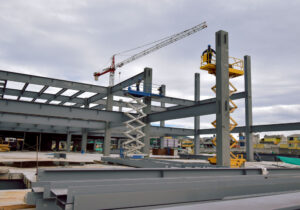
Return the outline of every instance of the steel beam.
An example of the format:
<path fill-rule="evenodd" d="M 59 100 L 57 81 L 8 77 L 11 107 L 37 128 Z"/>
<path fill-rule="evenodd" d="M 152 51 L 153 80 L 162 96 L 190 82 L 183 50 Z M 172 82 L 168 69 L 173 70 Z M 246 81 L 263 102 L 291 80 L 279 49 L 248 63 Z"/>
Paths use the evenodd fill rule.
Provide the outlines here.
<path fill-rule="evenodd" d="M 56 105 L 42 104 L 17 101 L 4 99 L 0 101 L 0 112 L 5 113 L 28 115 L 38 116 L 51 117 L 86 120 L 97 121 L 121 122 L 127 118 L 121 113 L 111 111 L 107 111 L 88 109 L 84 109 L 64 106 Z"/>
<path fill-rule="evenodd" d="M 251 126 L 250 130 L 254 133 L 257 132 L 263 132 L 282 131 L 293 131 L 300 130 L 300 122 L 297 122 L 293 123 L 285 123 L 273 124 L 259 125 L 255 125 Z M 216 129 L 200 129 L 202 130 L 198 130 L 198 133 L 202 135 L 212 134 L 216 134 Z M 233 133 L 238 133 L 245 132 L 246 128 L 245 126 L 238 126 L 240 127 L 236 127 L 232 132 Z M 189 131 L 185 131 L 183 132 L 187 132 Z"/>
<path fill-rule="evenodd" d="M 67 135 L 67 152 L 70 152 L 71 143 L 72 137 L 72 135 L 68 130 Z"/>
<path fill-rule="evenodd" d="M 164 120 L 178 119 L 182 118 L 198 116 L 202 116 L 206 115 L 215 114 L 216 112 L 216 98 L 210 98 L 212 99 L 208 99 L 200 101 L 196 104 L 193 101 L 194 105 L 188 106 L 181 106 L 178 108 L 172 108 L 166 111 L 164 111 L 157 113 L 153 113 L 149 115 L 148 116 L 148 121 L 150 122 L 154 122 Z M 231 97 L 232 100 L 235 100 L 240 99 L 245 97 L 245 92 L 242 92 L 234 94 Z"/>
<path fill-rule="evenodd" d="M 21 97 L 25 91 L 29 84 L 28 82 L 26 83 L 25 83 L 20 93 L 19 95 L 18 93 L 18 97 L 17 100 L 20 100 Z"/>
<path fill-rule="evenodd" d="M 52 98 L 47 100 L 46 103 L 46 104 L 51 102 L 53 100 L 57 100 L 58 95 L 59 96 L 67 90 L 66 88 L 62 88 L 62 89 L 55 94 L 54 94 Z M 64 102 L 62 101 L 61 101 L 60 104 Z"/>
<path fill-rule="evenodd" d="M 180 108 L 172 110 L 157 113 L 153 113 L 149 115 L 148 116 L 148 122 L 155 122 L 163 120 L 179 119 L 181 118 L 192 117 L 197 116 L 208 115 L 216 113 L 216 102 L 209 102 L 207 103 L 201 103 L 194 105 Z"/>
<path fill-rule="evenodd" d="M 103 152 L 104 156 L 108 156 L 110 155 L 111 141 L 111 124 L 108 122 L 106 122 L 105 129 L 105 134 L 103 148 Z M 106 106 L 106 110 L 111 111 L 112 111 L 113 105 L 113 96 L 111 87 L 109 87 L 108 90 L 107 101 Z"/>
<path fill-rule="evenodd" d="M 63 80 L 51 78 L 36 76 L 31 75 L 12 72 L 1 70 L 0 71 L 0 78 L 6 80 L 14 81 L 18 82 L 34 84 L 41 85 L 46 86 L 44 85 L 55 87 L 65 88 L 67 89 L 80 90 L 90 92 L 100 93 L 104 93 L 108 92 L 106 87 L 98 86 L 90 84 L 86 84 L 77 82 Z"/>
<path fill-rule="evenodd" d="M 229 75 L 228 71 L 229 67 L 228 62 L 228 33 L 224 31 L 217 31 L 216 34 L 216 95 L 217 101 L 216 105 L 217 109 L 216 118 L 217 146 L 216 144 L 217 161 L 217 165 L 222 166 L 230 166 L 230 148 L 229 125 Z"/>
<path fill-rule="evenodd" d="M 135 179 L 158 178 L 186 177 L 215 176 L 228 176 L 251 175 L 263 175 L 264 171 L 260 168 L 183 168 L 185 169 L 177 168 L 159 168 L 161 169 L 153 168 L 131 168 L 113 169 L 109 169 L 101 168 L 103 169 L 93 168 L 50 168 L 48 169 L 39 169 L 38 176 L 38 181 L 59 181 L 70 180 L 71 177 L 73 181 L 74 180 L 92 180 L 115 179 Z M 269 175 L 300 175 L 300 168 L 268 168 Z"/>
<path fill-rule="evenodd" d="M 251 57 L 249 56 L 244 56 L 244 81 L 246 97 L 245 98 L 245 125 L 246 148 L 246 152 L 247 160 L 250 161 L 254 161 L 254 156 L 253 139 L 253 135 L 251 129 L 252 123 L 253 125 L 252 114 L 252 99 L 251 70 Z"/>
<path fill-rule="evenodd" d="M 118 84 L 112 87 L 111 92 L 113 94 L 117 92 L 118 91 L 124 90 L 122 89 L 130 86 L 138 82 L 139 81 L 144 80 L 144 72 L 142 72 L 138 74 Z"/>
<path fill-rule="evenodd" d="M 166 87 L 165 85 L 161 85 L 161 95 L 164 96 L 166 95 Z M 160 139 L 160 148 L 164 148 L 164 136 L 161 136 Z M 164 127 L 165 125 L 165 121 L 163 120 L 161 121 L 160 122 L 160 127 Z M 161 102 L 161 107 L 164 108 L 165 108 L 165 103 L 163 102 Z M 150 131 L 151 133 L 151 129 L 150 127 Z"/>
<path fill-rule="evenodd" d="M 44 92 L 45 91 L 47 90 L 49 86 L 47 85 L 45 85 L 37 94 L 37 96 L 33 98 L 31 102 L 35 102 L 37 98 L 38 99 Z"/>
<path fill-rule="evenodd" d="M 104 122 L 100 121 L 90 120 L 76 119 L 64 118 L 60 117 L 42 116 L 33 115 L 8 113 L 0 112 L 0 122 L 5 123 L 17 123 L 33 125 L 35 124 L 39 125 L 56 126 L 67 127 L 80 128 L 85 127 L 91 129 L 103 129 L 104 127 Z"/>
<path fill-rule="evenodd" d="M 150 153 L 150 128 L 151 126 L 149 121 L 148 123 L 145 119 L 146 126 L 142 128 L 145 135 L 143 138 L 143 141 L 145 145 L 143 148 L 143 153 L 149 155 Z M 143 88 L 144 92 L 151 93 L 152 93 L 152 69 L 150 68 L 145 68 L 143 74 L 144 72 L 144 84 L 143 82 L 144 87 Z M 151 113 L 151 97 L 145 97 L 144 99 L 144 103 L 148 106 L 143 109 L 143 111 L 144 113 L 148 115 Z"/>
<path fill-rule="evenodd" d="M 198 131 L 200 128 L 200 116 L 195 116 L 194 119 L 194 153 L 195 155 L 199 155 L 200 153 L 200 137 L 198 133 Z M 199 102 L 200 100 L 200 75 L 199 73 L 195 73 L 195 81 L 194 85 L 195 85 L 194 93 L 194 97 L 195 103 Z"/>
<path fill-rule="evenodd" d="M 258 125 L 254 125 L 251 127 L 251 131 L 254 132 L 262 132 L 279 131 L 289 131 L 300 130 L 300 122 L 296 122 L 294 123 L 286 123 L 276 124 Z"/>
<path fill-rule="evenodd" d="M 179 128 L 161 127 L 155 126 L 151 126 L 150 129 L 151 136 L 190 136 L 194 135 L 194 130 L 192 129 Z"/>
<path fill-rule="evenodd" d="M 86 128 L 83 128 L 82 131 L 81 147 L 81 153 L 86 153 L 87 141 L 88 133 Z"/>

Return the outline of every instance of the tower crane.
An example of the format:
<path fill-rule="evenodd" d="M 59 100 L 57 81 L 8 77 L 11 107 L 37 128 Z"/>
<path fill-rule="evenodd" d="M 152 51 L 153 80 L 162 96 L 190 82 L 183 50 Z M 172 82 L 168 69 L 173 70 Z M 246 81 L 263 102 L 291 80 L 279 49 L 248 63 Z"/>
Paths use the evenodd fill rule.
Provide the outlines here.
<path fill-rule="evenodd" d="M 152 43 L 158 43 L 147 49 L 135 54 L 128 58 L 123 61 L 116 64 L 115 61 L 115 56 L 119 54 L 113 54 L 112 59 L 111 66 L 102 70 L 101 72 L 95 72 L 94 75 L 95 80 L 97 81 L 99 76 L 109 73 L 109 85 L 110 87 L 114 85 L 114 77 L 116 69 L 121 67 L 131 62 L 140 58 L 157 50 L 186 37 L 195 33 L 207 27 L 206 21 L 201 23 L 191 28 L 181 32 L 159 40 Z M 137 49 L 141 47 L 138 47 L 134 49 Z"/>

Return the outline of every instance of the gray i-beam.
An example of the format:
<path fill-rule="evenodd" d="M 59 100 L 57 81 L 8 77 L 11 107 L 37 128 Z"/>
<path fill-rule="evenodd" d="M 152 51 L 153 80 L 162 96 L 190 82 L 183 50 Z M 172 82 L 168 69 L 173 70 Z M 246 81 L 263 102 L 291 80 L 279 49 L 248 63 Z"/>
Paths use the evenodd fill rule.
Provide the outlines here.
<path fill-rule="evenodd" d="M 71 141 L 72 135 L 70 132 L 71 131 L 68 131 L 67 136 L 67 152 L 70 152 Z"/>
<path fill-rule="evenodd" d="M 166 87 L 165 85 L 161 85 L 161 95 L 164 96 L 166 95 Z M 164 136 L 161 136 L 160 139 L 160 147 L 161 149 L 164 148 Z M 164 121 L 160 121 L 160 127 L 165 127 L 165 121 L 163 120 Z M 165 107 L 165 103 L 163 102 L 161 102 L 161 107 L 163 108 Z"/>
<path fill-rule="evenodd" d="M 222 166 L 230 166 L 230 149 L 229 126 L 229 72 L 228 59 L 228 33 L 223 30 L 216 32 L 216 96 L 217 100 L 216 105 L 217 106 L 216 121 L 217 146 L 216 147 L 217 161 L 217 165 Z"/>
<path fill-rule="evenodd" d="M 143 153 L 149 155 L 150 153 L 150 123 L 145 120 L 146 124 L 146 125 L 143 129 L 144 134 L 145 132 L 145 136 L 143 139 L 143 141 L 145 145 L 143 148 Z M 150 68 L 145 68 L 144 71 L 144 92 L 151 93 L 152 91 L 152 69 Z M 148 115 L 149 114 L 151 113 L 151 97 L 145 97 L 144 99 L 144 103 L 148 106 L 143 109 L 144 113 Z"/>
<path fill-rule="evenodd" d="M 82 135 L 81 148 L 81 152 L 85 153 L 86 152 L 87 142 L 87 130 L 88 129 L 84 128 L 82 130 Z"/>
<path fill-rule="evenodd" d="M 200 135 L 199 137 L 198 131 L 200 128 L 200 116 L 195 116 L 194 119 L 194 153 L 195 155 L 199 155 L 200 153 Z M 195 102 L 196 102 L 200 101 L 200 75 L 199 73 L 195 73 L 195 88 L 194 92 L 195 96 L 194 95 Z"/>
<path fill-rule="evenodd" d="M 108 122 L 106 122 L 105 127 L 105 134 L 103 148 L 103 155 L 105 156 L 109 156 L 110 154 L 111 136 L 111 124 Z M 111 88 L 112 87 L 108 88 L 108 93 L 107 97 L 106 110 L 108 111 L 112 111 L 113 103 L 113 97 L 111 89 Z"/>
<path fill-rule="evenodd" d="M 244 80 L 246 97 L 245 98 L 245 124 L 246 148 L 246 152 L 247 160 L 250 161 L 254 161 L 253 141 L 253 137 L 251 127 L 253 123 L 252 118 L 252 101 L 251 72 L 251 57 L 246 55 L 245 57 L 244 55 Z"/>

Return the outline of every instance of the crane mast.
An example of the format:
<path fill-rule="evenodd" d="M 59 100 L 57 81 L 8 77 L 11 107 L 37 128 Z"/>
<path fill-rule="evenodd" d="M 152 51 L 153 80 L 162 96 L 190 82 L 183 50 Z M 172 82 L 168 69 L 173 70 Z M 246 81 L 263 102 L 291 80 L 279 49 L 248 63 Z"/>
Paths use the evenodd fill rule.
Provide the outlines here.
<path fill-rule="evenodd" d="M 115 58 L 116 54 L 112 56 L 112 62 L 110 67 L 104 69 L 100 72 L 95 72 L 94 75 L 96 81 L 97 81 L 99 76 L 104 75 L 102 74 L 110 73 L 109 80 L 109 86 L 113 86 L 114 84 L 114 74 L 117 68 L 123 67 L 122 66 L 140 58 L 157 50 L 177 41 L 195 33 L 207 27 L 206 21 L 202 23 L 197 25 L 191 28 L 181 32 L 168 37 L 164 39 L 160 42 L 149 48 L 138 53 L 137 53 L 121 62 L 115 64 Z"/>

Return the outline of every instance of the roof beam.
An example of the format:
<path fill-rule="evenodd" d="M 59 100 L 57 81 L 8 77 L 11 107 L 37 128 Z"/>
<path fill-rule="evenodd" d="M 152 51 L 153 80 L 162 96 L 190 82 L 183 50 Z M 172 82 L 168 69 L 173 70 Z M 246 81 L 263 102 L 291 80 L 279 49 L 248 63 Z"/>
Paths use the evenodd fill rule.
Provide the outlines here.
<path fill-rule="evenodd" d="M 70 81 L 44 77 L 30 75 L 28 74 L 24 74 L 0 70 L 0 78 L 4 80 L 16 81 L 17 82 L 27 83 L 41 85 L 48 85 L 48 86 L 64 88 L 69 89 L 79 90 L 98 93 L 104 93 L 108 92 L 106 87 L 89 84 L 82 83 Z"/>
<path fill-rule="evenodd" d="M 31 102 L 35 102 L 37 98 L 38 99 L 40 97 L 49 86 L 47 85 L 45 85 L 39 92 L 36 97 L 33 98 Z"/>
<path fill-rule="evenodd" d="M 37 103 L 24 102 L 4 99 L 0 101 L 0 112 L 16 114 L 32 115 L 37 116 L 54 117 L 72 119 L 97 121 L 114 122 L 122 122 L 128 118 L 122 113 L 110 111 L 97 110 L 93 109 L 84 109 L 72 107 L 58 105 L 54 105 Z"/>
<path fill-rule="evenodd" d="M 1 119 L 0 117 L 0 122 L 7 123 L 12 123 L 31 124 L 42 125 L 53 126 L 57 126 L 75 128 L 82 128 L 99 129 L 103 129 L 105 124 L 104 123 L 104 122 L 92 120 L 73 119 L 54 117 L 43 116 L 29 115 L 24 114 L 4 113 L 0 113 Z M 3 125 L 0 126 L 1 128 Z"/>
<path fill-rule="evenodd" d="M 21 100 L 20 99 L 24 93 L 29 84 L 28 82 L 26 83 L 25 83 L 23 87 L 18 96 L 17 100 Z"/>
<path fill-rule="evenodd" d="M 0 88 L 2 85 L 2 89 L 0 97 L 3 99 L 5 94 L 7 82 L 7 80 L 0 80 Z"/>
<path fill-rule="evenodd" d="M 123 88 L 125 88 L 131 86 L 133 84 L 137 83 L 139 81 L 144 79 L 144 72 L 142 72 L 138 74 L 120 83 L 116 85 L 111 88 L 111 93 L 114 94 L 115 92 L 123 90 Z"/>
<path fill-rule="evenodd" d="M 47 104 L 51 102 L 52 100 L 56 100 L 58 96 L 59 96 L 67 90 L 66 88 L 63 88 L 54 95 L 53 96 L 52 98 L 47 100 L 45 103 Z M 59 104 L 63 103 L 62 100 Z"/>
<path fill-rule="evenodd" d="M 63 102 L 61 104 L 68 102 L 75 103 L 74 107 L 79 107 L 86 104 L 86 99 L 84 98 L 78 98 L 76 97 L 80 95 L 85 92 L 83 91 L 78 91 L 78 92 L 74 94 L 71 96 L 65 96 L 61 95 L 57 96 L 56 100 Z M 29 91 L 22 92 L 24 88 L 24 86 L 22 90 L 10 89 L 6 88 L 6 95 L 16 96 L 32 98 L 38 97 L 38 93 L 37 92 Z M 39 96 L 40 99 L 49 100 L 55 95 L 52 94 L 44 93 Z M 128 107 L 126 103 L 122 101 L 113 101 L 113 105 L 116 106 Z M 153 112 L 164 111 L 166 110 L 166 108 L 162 108 L 158 106 L 152 106 L 152 110 Z M 93 103 L 95 103 L 101 105 L 100 107 L 105 106 L 106 102 L 106 100 L 104 99 L 100 99 Z M 92 108 L 96 109 L 100 109 L 98 107 Z M 2 88 L 0 88 L 0 93 L 2 90 Z"/>

